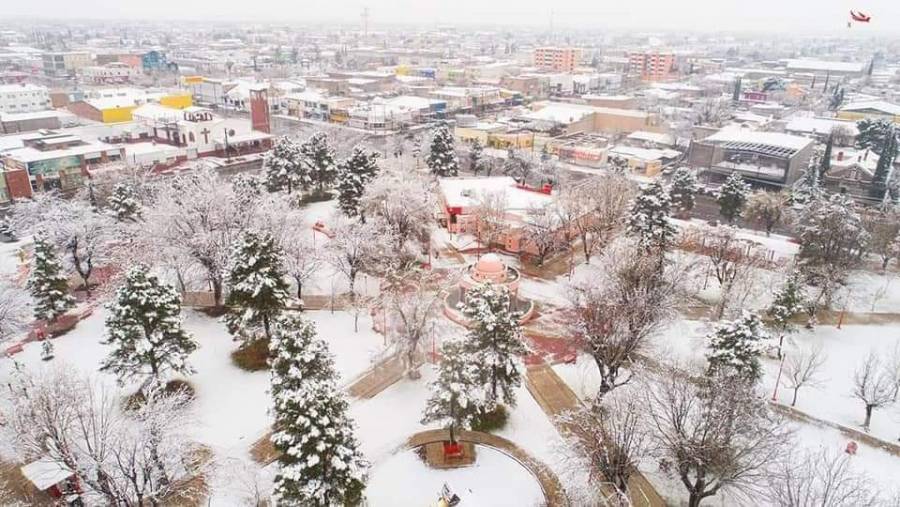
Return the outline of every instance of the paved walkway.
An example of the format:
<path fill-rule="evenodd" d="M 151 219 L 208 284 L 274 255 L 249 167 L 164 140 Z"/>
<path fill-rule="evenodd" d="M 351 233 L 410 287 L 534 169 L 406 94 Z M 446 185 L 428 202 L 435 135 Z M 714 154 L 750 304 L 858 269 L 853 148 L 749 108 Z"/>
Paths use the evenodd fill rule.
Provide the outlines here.
<path fill-rule="evenodd" d="M 510 441 L 501 437 L 487 433 L 471 431 L 457 431 L 456 436 L 458 441 L 480 445 L 492 448 L 502 452 L 518 462 L 535 476 L 541 487 L 548 505 L 553 507 L 570 505 L 564 490 L 557 476 L 544 464 Z M 408 449 L 420 447 L 430 443 L 449 441 L 449 430 L 428 430 L 416 434 L 410 437 L 404 447 Z"/>
<path fill-rule="evenodd" d="M 556 373 L 548 363 L 529 366 L 526 373 L 526 385 L 529 391 L 562 435 L 575 433 L 572 428 L 558 420 L 558 416 L 580 406 L 581 402 L 570 388 Z M 647 479 L 642 474 L 638 473 L 629 478 L 629 488 L 631 505 L 638 507 L 644 506 L 657 507 L 664 507 L 666 503 Z M 613 494 L 609 490 L 606 495 Z"/>

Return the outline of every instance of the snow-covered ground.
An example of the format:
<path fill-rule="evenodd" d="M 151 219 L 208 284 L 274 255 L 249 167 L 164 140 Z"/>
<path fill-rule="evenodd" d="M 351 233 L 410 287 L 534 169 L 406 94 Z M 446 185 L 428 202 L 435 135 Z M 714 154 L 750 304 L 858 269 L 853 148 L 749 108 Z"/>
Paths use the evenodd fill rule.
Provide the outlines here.
<path fill-rule="evenodd" d="M 544 497 L 538 482 L 530 472 L 501 452 L 490 448 L 478 446 L 476 450 L 476 461 L 472 466 L 446 470 L 430 469 L 414 451 L 406 451 L 395 455 L 379 465 L 372 473 L 366 492 L 369 505 L 373 507 L 395 507 L 432 505 L 438 498 L 438 494 L 445 483 L 461 500 L 461 505 L 476 507 L 526 507 L 544 505 Z"/>

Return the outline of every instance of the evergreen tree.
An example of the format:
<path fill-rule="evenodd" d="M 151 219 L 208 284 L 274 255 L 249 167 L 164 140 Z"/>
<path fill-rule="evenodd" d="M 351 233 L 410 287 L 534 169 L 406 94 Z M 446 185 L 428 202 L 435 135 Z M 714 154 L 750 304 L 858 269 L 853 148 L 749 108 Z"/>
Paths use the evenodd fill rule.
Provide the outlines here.
<path fill-rule="evenodd" d="M 795 183 L 791 186 L 788 202 L 792 207 L 801 208 L 813 201 L 823 197 L 823 190 L 820 184 L 818 164 L 818 160 L 814 158 Z"/>
<path fill-rule="evenodd" d="M 338 168 L 337 186 L 339 206 L 343 213 L 349 217 L 359 217 L 363 219 L 360 201 L 367 185 L 378 173 L 377 159 L 379 155 L 375 152 L 367 153 L 361 148 L 357 147 L 350 156 L 341 163 Z"/>
<path fill-rule="evenodd" d="M 857 122 L 858 133 L 856 137 L 857 148 L 869 150 L 881 155 L 891 135 L 896 136 L 896 132 L 891 121 L 886 119 L 864 119 Z"/>
<path fill-rule="evenodd" d="M 307 167 L 303 164 L 299 147 L 289 138 L 285 136 L 276 140 L 273 147 L 265 156 L 263 165 L 267 188 L 270 192 L 285 191 L 289 194 L 294 190 L 304 185 L 308 180 Z"/>
<path fill-rule="evenodd" d="M 441 360 L 437 379 L 429 384 L 430 396 L 427 402 L 423 418 L 423 424 L 437 422 L 450 431 L 451 442 L 456 442 L 455 435 L 457 430 L 465 430 L 470 429 L 479 416 L 485 412 L 484 400 L 481 396 L 483 383 L 478 366 L 474 363 L 478 360 L 469 353 L 465 344 L 457 340 L 449 340 L 444 342 L 441 348 Z"/>
<path fill-rule="evenodd" d="M 62 266 L 49 242 L 45 237 L 38 235 L 34 241 L 33 264 L 27 285 L 34 302 L 34 318 L 53 321 L 75 305 L 75 299 L 69 292 L 68 280 L 63 271 Z"/>
<path fill-rule="evenodd" d="M 831 168 L 831 162 L 834 138 L 833 134 L 830 134 L 826 142 L 824 152 L 820 160 L 819 171 L 819 180 L 823 179 L 824 177 Z"/>
<path fill-rule="evenodd" d="M 485 164 L 483 147 L 481 143 L 477 138 L 472 143 L 469 155 L 470 159 L 470 169 L 476 177 L 484 168 L 484 162 Z"/>
<path fill-rule="evenodd" d="M 353 422 L 347 415 L 348 403 L 336 384 L 337 374 L 332 357 L 324 341 L 316 337 L 314 326 L 297 316 L 283 316 L 275 322 L 269 348 L 270 353 L 271 391 L 276 430 L 271 439 L 279 453 L 279 469 L 275 479 L 275 494 L 279 505 L 301 505 L 318 506 L 355 505 L 360 503 L 365 486 L 368 464 L 358 449 L 359 445 L 354 435 Z"/>
<path fill-rule="evenodd" d="M 181 299 L 175 288 L 162 282 L 155 276 L 150 274 L 147 266 L 139 265 L 127 271 L 124 284 L 117 289 L 115 299 L 107 307 L 109 314 L 106 319 L 107 339 L 104 344 L 113 346 L 113 350 L 101 365 L 100 370 L 114 373 L 121 382 L 137 377 L 144 377 L 148 381 L 159 383 L 162 374 L 169 371 L 185 375 L 193 372 L 186 359 L 198 346 L 188 332 L 182 328 Z"/>
<path fill-rule="evenodd" d="M 720 207 L 720 215 L 729 223 L 733 223 L 735 219 L 740 218 L 750 192 L 750 185 L 744 181 L 740 174 L 734 171 L 727 179 L 718 191 L 716 199 Z"/>
<path fill-rule="evenodd" d="M 674 171 L 672 179 L 669 194 L 673 205 L 679 210 L 683 212 L 690 212 L 695 205 L 695 197 L 699 190 L 698 180 L 694 171 L 687 167 L 680 167 Z"/>
<path fill-rule="evenodd" d="M 484 398 L 487 410 L 491 410 L 501 401 L 511 406 L 515 406 L 515 388 L 521 385 L 523 368 L 522 357 L 527 351 L 519 321 L 521 315 L 513 310 L 510 294 L 507 287 L 484 283 L 471 288 L 466 291 L 465 303 L 460 303 L 461 312 L 469 319 L 470 325 L 465 343 L 468 351 L 475 359 L 476 369 L 486 389 Z"/>
<path fill-rule="evenodd" d="M 669 245 L 675 236 L 676 230 L 671 221 L 670 198 L 662 184 L 657 181 L 642 187 L 639 193 L 632 202 L 630 213 L 627 224 L 627 233 L 636 237 L 643 248 L 663 249 Z"/>
<path fill-rule="evenodd" d="M 272 322 L 283 310 L 289 297 L 289 287 L 286 281 L 281 250 L 269 234 L 259 235 L 253 232 L 246 232 L 232 248 L 228 280 L 230 292 L 226 301 L 229 311 L 225 319 L 230 333 L 254 337 L 260 325 L 266 338 L 271 338 L 270 326 Z"/>
<path fill-rule="evenodd" d="M 782 351 L 783 340 L 786 334 L 794 332 L 797 327 L 790 321 L 804 309 L 805 296 L 803 286 L 799 272 L 793 271 L 788 277 L 783 285 L 773 294 L 773 301 L 766 312 L 771 321 L 771 327 L 778 333 L 778 354 L 780 359 Z"/>
<path fill-rule="evenodd" d="M 429 155 L 427 159 L 427 164 L 433 174 L 438 177 L 458 176 L 458 161 L 455 151 L 453 135 L 446 124 L 442 123 L 437 128 L 434 134 L 431 145 Z"/>
<path fill-rule="evenodd" d="M 121 222 L 130 221 L 137 221 L 141 215 L 141 207 L 136 190 L 133 185 L 125 183 L 119 183 L 114 186 L 112 194 L 109 198 L 109 205 L 116 219 Z"/>
<path fill-rule="evenodd" d="M 708 365 L 708 374 L 734 374 L 747 380 L 758 381 L 762 374 L 762 369 L 759 357 L 764 350 L 768 337 L 761 321 L 755 314 L 745 313 L 741 318 L 731 322 L 725 322 L 719 325 L 709 337 L 709 351 L 707 355 Z"/>
<path fill-rule="evenodd" d="M 303 186 L 315 186 L 318 194 L 324 193 L 325 189 L 333 185 L 338 173 L 334 157 L 334 150 L 329 146 L 327 134 L 320 132 L 315 133 L 301 145 L 300 150 L 303 158 L 303 162 L 307 167 L 308 180 Z"/>
<path fill-rule="evenodd" d="M 886 135 L 885 142 L 879 157 L 873 177 L 870 189 L 870 196 L 875 199 L 886 199 L 886 195 L 888 188 L 888 178 L 890 175 L 894 160 L 897 154 L 897 140 L 892 126 Z"/>
<path fill-rule="evenodd" d="M 834 274 L 834 279 L 840 279 L 844 273 L 858 263 L 868 241 L 868 235 L 850 197 L 842 194 L 833 194 L 827 199 L 822 198 L 812 201 L 803 211 L 797 229 L 800 240 L 800 247 L 798 255 L 799 262 L 806 275 L 822 269 Z"/>

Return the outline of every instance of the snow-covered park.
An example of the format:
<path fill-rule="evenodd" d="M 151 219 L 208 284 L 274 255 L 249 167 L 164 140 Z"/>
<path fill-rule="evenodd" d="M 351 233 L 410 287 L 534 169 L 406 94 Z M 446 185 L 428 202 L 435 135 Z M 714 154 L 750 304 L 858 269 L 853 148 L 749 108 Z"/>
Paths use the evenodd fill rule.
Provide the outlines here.
<path fill-rule="evenodd" d="M 102 193 L 62 197 L 45 193 L 13 207 L 9 226 L 21 239 L 0 245 L 0 331 L 6 355 L 0 361 L 0 385 L 4 385 L 0 491 L 4 504 L 48 501 L 53 495 L 90 504 L 283 505 L 578 505 L 663 504 L 784 505 L 798 482 L 819 505 L 887 505 L 896 497 L 900 463 L 900 288 L 895 259 L 873 245 L 876 227 L 843 195 L 811 197 L 792 211 L 791 235 L 767 234 L 742 222 L 742 215 L 770 217 L 786 205 L 750 190 L 740 178 L 729 178 L 720 193 L 724 225 L 686 219 L 697 183 L 689 171 L 639 186 L 621 174 L 605 174 L 560 191 L 525 187 L 511 179 L 493 180 L 531 203 L 526 211 L 509 205 L 502 195 L 476 196 L 479 179 L 466 179 L 473 205 L 447 207 L 436 178 L 453 178 L 459 172 L 451 132 L 442 126 L 433 132 L 426 169 L 403 169 L 359 146 L 338 161 L 325 135 L 277 142 L 260 173 L 225 178 L 206 167 L 163 178 L 123 175 Z M 846 502 L 830 502 L 831 485 L 845 493 Z M 825 477 L 812 463 L 826 461 L 835 472 Z"/>

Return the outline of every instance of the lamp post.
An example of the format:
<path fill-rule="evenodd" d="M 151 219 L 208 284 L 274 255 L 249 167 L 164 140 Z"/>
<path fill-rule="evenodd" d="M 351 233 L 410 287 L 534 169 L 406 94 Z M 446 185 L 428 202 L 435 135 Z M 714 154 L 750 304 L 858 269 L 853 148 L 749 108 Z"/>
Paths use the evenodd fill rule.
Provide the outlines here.
<path fill-rule="evenodd" d="M 228 129 L 226 126 L 223 130 L 225 135 L 224 139 L 225 143 L 225 151 L 226 159 L 229 163 L 230 161 L 229 145 L 228 138 L 229 134 Z"/>

